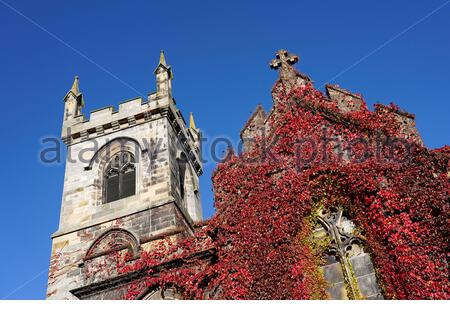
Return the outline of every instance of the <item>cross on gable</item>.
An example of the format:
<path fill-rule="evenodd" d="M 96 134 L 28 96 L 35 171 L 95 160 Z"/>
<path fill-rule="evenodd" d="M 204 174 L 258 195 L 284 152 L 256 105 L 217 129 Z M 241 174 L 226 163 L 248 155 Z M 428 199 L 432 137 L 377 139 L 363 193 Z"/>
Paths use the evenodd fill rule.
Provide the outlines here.
<path fill-rule="evenodd" d="M 291 54 L 286 50 L 282 49 L 277 51 L 276 55 L 276 59 L 272 60 L 270 64 L 271 68 L 276 70 L 280 68 L 281 67 L 282 69 L 288 66 L 290 66 L 298 62 L 300 58 L 296 55 Z"/>

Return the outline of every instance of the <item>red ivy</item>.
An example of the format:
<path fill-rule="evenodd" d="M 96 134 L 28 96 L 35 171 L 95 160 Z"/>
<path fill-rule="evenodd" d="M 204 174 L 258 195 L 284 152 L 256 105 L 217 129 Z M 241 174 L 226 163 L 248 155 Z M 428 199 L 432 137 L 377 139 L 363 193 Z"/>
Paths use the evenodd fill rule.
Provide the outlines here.
<path fill-rule="evenodd" d="M 387 146 L 379 142 L 400 134 L 399 125 L 386 113 L 369 111 L 364 103 L 359 110 L 345 115 L 340 113 L 335 103 L 325 98 L 321 92 L 308 85 L 285 94 L 282 90 L 274 93 L 279 97 L 269 120 L 270 133 L 257 143 L 258 147 L 239 156 L 231 154 L 225 163 L 219 165 L 213 177 L 216 214 L 193 238 L 173 244 L 164 241 L 150 252 L 143 253 L 140 258 L 121 267 L 119 272 L 145 271 L 145 278 L 134 283 L 128 290 L 127 298 L 135 298 L 148 286 L 176 286 L 185 298 L 254 299 L 321 299 L 327 297 L 325 283 L 318 270 L 320 259 L 313 250 L 309 239 L 312 229 L 311 218 L 314 204 L 345 206 L 367 240 L 366 246 L 372 257 L 385 299 L 450 299 L 448 272 L 449 244 L 448 240 L 449 186 L 449 146 L 437 151 L 431 151 L 414 143 L 406 158 L 403 150 Z M 333 141 L 323 139 L 324 131 L 327 138 L 340 138 L 346 151 L 348 142 L 363 137 L 369 146 L 361 149 L 354 145 L 344 158 L 336 151 Z M 189 259 L 195 253 L 207 249 L 213 250 L 214 260 Z M 173 267 L 159 268 L 163 263 L 176 260 L 184 262 Z M 270 156 L 263 152 L 263 146 L 271 145 Z M 394 161 L 380 154 L 396 156 L 403 161 Z M 319 156 L 311 157 L 317 149 L 326 151 Z M 398 107 L 390 106 L 396 113 Z"/>

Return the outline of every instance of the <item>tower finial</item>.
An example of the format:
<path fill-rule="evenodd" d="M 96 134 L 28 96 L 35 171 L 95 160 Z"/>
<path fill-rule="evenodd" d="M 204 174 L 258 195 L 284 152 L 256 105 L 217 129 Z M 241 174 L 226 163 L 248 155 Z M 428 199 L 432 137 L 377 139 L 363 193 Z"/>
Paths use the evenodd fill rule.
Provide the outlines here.
<path fill-rule="evenodd" d="M 77 76 L 75 76 L 74 81 L 71 88 L 70 92 L 71 92 L 76 95 L 80 94 L 79 93 L 79 77 Z"/>
<path fill-rule="evenodd" d="M 165 51 L 161 49 L 160 52 L 160 58 L 159 63 L 165 66 L 166 66 L 166 62 L 164 52 Z"/>
<path fill-rule="evenodd" d="M 64 101 L 66 101 L 71 94 L 78 100 L 79 98 L 79 104 L 82 106 L 84 106 L 84 100 L 82 95 L 79 89 L 79 77 L 75 75 L 73 83 L 70 90 L 68 92 L 64 98 Z"/>
<path fill-rule="evenodd" d="M 68 92 L 64 98 L 65 108 L 65 112 L 64 121 L 72 120 L 76 117 L 81 115 L 81 111 L 84 104 L 84 99 L 79 89 L 79 77 L 75 75 L 71 88 Z"/>
<path fill-rule="evenodd" d="M 190 112 L 190 129 L 198 130 L 197 129 L 195 123 L 194 117 L 192 112 Z"/>
<path fill-rule="evenodd" d="M 168 73 L 169 75 L 169 79 L 172 80 L 173 78 L 173 73 L 170 66 L 168 65 L 167 65 L 165 57 L 164 50 L 161 49 L 160 52 L 160 57 L 159 62 L 155 70 L 154 71 L 155 75 L 157 72 L 158 68 L 162 66 Z"/>

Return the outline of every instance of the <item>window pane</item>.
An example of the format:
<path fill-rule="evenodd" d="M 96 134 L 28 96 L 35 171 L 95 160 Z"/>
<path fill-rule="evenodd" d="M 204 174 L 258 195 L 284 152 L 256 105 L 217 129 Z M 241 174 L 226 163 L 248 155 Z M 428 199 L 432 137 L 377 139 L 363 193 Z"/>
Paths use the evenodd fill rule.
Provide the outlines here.
<path fill-rule="evenodd" d="M 121 199 L 136 194 L 136 185 L 135 187 L 136 180 L 134 162 L 134 157 L 131 153 L 124 151 L 116 153 L 106 167 L 105 173 L 104 187 L 105 203 Z"/>
<path fill-rule="evenodd" d="M 121 183 L 121 191 L 120 198 L 124 198 L 135 194 L 135 172 L 134 167 L 133 169 L 129 170 L 121 175 L 122 180 Z"/>
<path fill-rule="evenodd" d="M 104 178 L 106 179 L 105 189 L 106 188 L 105 192 L 106 198 L 106 202 L 111 202 L 119 199 L 119 178 L 118 174 L 113 176 Z"/>

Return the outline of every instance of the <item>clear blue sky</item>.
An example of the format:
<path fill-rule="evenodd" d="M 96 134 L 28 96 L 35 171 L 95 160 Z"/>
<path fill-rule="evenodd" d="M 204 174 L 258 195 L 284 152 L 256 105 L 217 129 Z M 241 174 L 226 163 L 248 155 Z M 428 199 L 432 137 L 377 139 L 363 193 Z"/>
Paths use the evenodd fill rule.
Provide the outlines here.
<path fill-rule="evenodd" d="M 50 234 L 57 230 L 65 165 L 44 166 L 38 160 L 41 138 L 50 135 L 59 136 L 63 114 L 63 98 L 69 88 L 75 74 L 80 75 L 80 85 L 86 101 L 85 112 L 141 95 L 154 90 L 154 71 L 161 47 L 165 50 L 167 59 L 174 71 L 173 92 L 179 106 L 186 116 L 193 110 L 198 125 L 207 137 L 226 136 L 237 141 L 240 130 L 257 103 L 263 103 L 267 111 L 271 106 L 270 91 L 277 74 L 269 69 L 268 63 L 277 49 L 284 48 L 300 56 L 299 69 L 309 75 L 319 87 L 390 40 L 387 44 L 332 81 L 354 92 L 362 93 L 369 104 L 395 102 L 417 116 L 417 124 L 427 146 L 433 149 L 449 143 L 450 41 L 450 2 L 427 18 L 431 12 L 443 4 L 446 0 L 412 1 L 178 1 L 7 1 L 9 5 L 68 44 L 63 44 L 0 1 L 0 81 L 2 124 L 0 128 L 3 139 L 1 202 L 2 230 L 1 234 L 2 254 L 0 269 L 0 298 L 17 299 L 40 299 L 45 297 L 47 272 L 51 247 Z M 215 163 L 206 164 L 201 184 L 205 217 L 214 213 L 210 179 Z M 136 89 L 137 93 L 124 83 Z"/>

